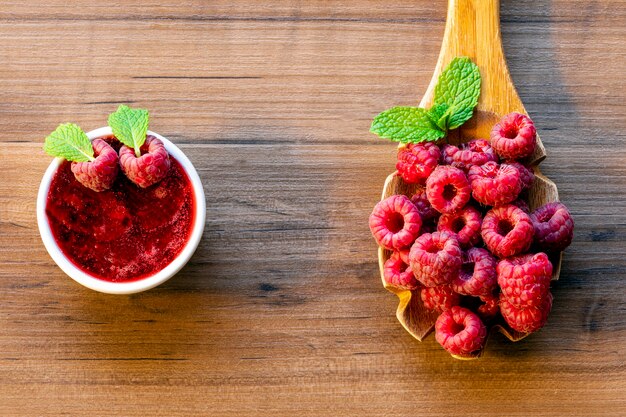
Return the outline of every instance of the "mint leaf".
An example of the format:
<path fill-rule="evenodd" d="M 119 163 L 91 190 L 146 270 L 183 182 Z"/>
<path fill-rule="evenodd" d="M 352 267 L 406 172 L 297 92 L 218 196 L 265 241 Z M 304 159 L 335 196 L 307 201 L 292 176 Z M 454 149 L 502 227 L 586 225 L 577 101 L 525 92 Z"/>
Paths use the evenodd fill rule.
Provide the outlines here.
<path fill-rule="evenodd" d="M 132 109 L 125 105 L 120 105 L 117 111 L 109 115 L 108 123 L 117 139 L 125 145 L 135 150 L 137 157 L 141 156 L 140 148 L 145 141 L 148 127 L 149 117 L 148 111 L 144 109 Z"/>
<path fill-rule="evenodd" d="M 447 122 L 447 129 L 453 129 L 458 128 L 472 116 L 475 105 L 476 106 L 480 92 L 481 78 L 478 67 L 468 57 L 456 57 L 452 61 L 440 75 L 435 91 L 434 106 L 445 104 L 449 106 L 449 116 Z"/>
<path fill-rule="evenodd" d="M 449 112 L 449 106 L 444 103 L 442 104 L 436 105 L 430 108 L 427 113 L 428 116 L 434 124 L 435 123 L 442 131 L 447 131 L 448 126 Z"/>
<path fill-rule="evenodd" d="M 94 151 L 90 140 L 81 128 L 75 124 L 69 123 L 61 124 L 45 139 L 44 148 L 45 152 L 52 156 L 63 158 L 69 161 L 80 162 L 94 161 Z"/>
<path fill-rule="evenodd" d="M 377 134 L 381 137 L 404 143 L 410 142 L 415 143 L 426 141 L 435 141 L 444 137 L 449 129 L 456 129 L 472 117 L 475 108 L 477 104 L 481 86 L 481 76 L 478 68 L 468 57 L 457 57 L 446 67 L 439 77 L 435 90 L 433 106 L 429 110 L 413 107 L 395 107 L 379 114 L 374 120 L 369 131 Z"/>
<path fill-rule="evenodd" d="M 425 109 L 414 107 L 395 107 L 381 113 L 375 117 L 370 129 L 371 132 L 376 134 L 383 138 L 387 138 L 399 142 L 406 143 L 410 142 L 415 143 L 426 141 L 435 141 L 445 136 L 445 132 L 434 123 L 428 115 Z"/>
<path fill-rule="evenodd" d="M 455 110 L 457 111 L 454 114 L 450 115 L 448 121 L 447 121 L 449 129 L 455 129 L 459 127 L 472 117 L 474 109 L 474 107 L 466 107 Z"/>

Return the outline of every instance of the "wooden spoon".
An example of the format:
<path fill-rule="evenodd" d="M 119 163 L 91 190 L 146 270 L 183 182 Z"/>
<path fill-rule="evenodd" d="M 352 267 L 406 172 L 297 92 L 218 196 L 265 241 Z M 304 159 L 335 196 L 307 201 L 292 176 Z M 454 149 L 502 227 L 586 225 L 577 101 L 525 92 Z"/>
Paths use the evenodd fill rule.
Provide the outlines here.
<path fill-rule="evenodd" d="M 449 0 L 445 33 L 438 61 L 430 84 L 419 106 L 429 108 L 434 101 L 434 91 L 440 74 L 453 58 L 460 56 L 470 57 L 478 66 L 482 77 L 481 95 L 473 117 L 460 128 L 450 133 L 446 139 L 450 143 L 457 143 L 477 138 L 489 139 L 489 134 L 494 124 L 503 116 L 512 112 L 527 113 L 512 82 L 505 60 L 501 42 L 499 11 L 499 0 Z M 385 288 L 397 295 L 400 300 L 396 316 L 408 332 L 420 341 L 432 331 L 438 314 L 428 310 L 423 306 L 419 291 L 398 290 L 386 284 L 383 277 Z M 529 205 L 532 210 L 546 203 L 558 200 L 558 192 L 555 184 L 540 173 L 538 165 L 546 157 L 545 148 L 537 135 L 537 148 L 529 160 L 536 176 L 533 186 L 529 192 Z M 419 186 L 404 183 L 396 171 L 386 179 L 381 199 L 397 194 L 413 195 Z M 517 341 L 528 335 L 510 329 L 503 321 L 492 326 L 491 331 L 499 331 L 512 341 Z M 379 264 L 382 278 L 384 264 L 392 252 L 379 247 Z M 559 278 L 562 254 L 551 259 L 554 266 L 553 281 Z M 481 355 L 482 351 L 472 355 L 458 359 L 474 359 Z"/>

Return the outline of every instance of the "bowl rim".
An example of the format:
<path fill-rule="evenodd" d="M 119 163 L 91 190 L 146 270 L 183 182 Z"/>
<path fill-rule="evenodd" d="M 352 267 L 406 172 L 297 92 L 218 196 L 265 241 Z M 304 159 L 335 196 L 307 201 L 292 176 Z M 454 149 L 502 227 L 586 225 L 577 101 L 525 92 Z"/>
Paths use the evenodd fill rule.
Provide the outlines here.
<path fill-rule="evenodd" d="M 191 234 L 183 249 L 174 260 L 163 269 L 150 276 L 135 281 L 125 282 L 112 282 L 95 277 L 80 269 L 63 253 L 53 236 L 45 210 L 49 189 L 54 175 L 64 159 L 56 157 L 50 164 L 44 174 L 39 187 L 36 206 L 37 220 L 40 235 L 47 251 L 57 265 L 72 279 L 82 285 L 93 290 L 110 294 L 131 294 L 141 292 L 156 287 L 174 276 L 189 260 L 199 245 L 204 230 L 206 213 L 206 204 L 204 190 L 199 176 L 192 163 L 180 149 L 166 138 L 152 131 L 146 132 L 156 137 L 162 141 L 166 149 L 183 167 L 191 182 L 195 200 L 195 216 Z M 112 130 L 108 125 L 86 133 L 90 141 L 105 136 L 112 135 Z"/>

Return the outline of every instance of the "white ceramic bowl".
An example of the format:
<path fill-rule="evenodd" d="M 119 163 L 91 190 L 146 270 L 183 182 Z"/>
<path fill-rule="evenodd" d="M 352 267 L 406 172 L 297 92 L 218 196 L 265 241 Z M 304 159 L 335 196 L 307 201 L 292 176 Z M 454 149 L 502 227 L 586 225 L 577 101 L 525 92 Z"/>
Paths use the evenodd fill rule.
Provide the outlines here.
<path fill-rule="evenodd" d="M 199 177 L 193 165 L 181 150 L 166 138 L 148 130 L 148 134 L 156 136 L 163 142 L 166 149 L 183 167 L 191 181 L 195 202 L 195 214 L 193 228 L 189 239 L 182 251 L 172 262 L 163 269 L 155 274 L 136 281 L 126 282 L 110 282 L 92 276 L 76 267 L 63 253 L 57 244 L 52 234 L 45 210 L 49 188 L 53 177 L 63 160 L 57 157 L 49 166 L 44 175 L 39 188 L 36 206 L 38 226 L 43 242 L 48 252 L 57 265 L 69 276 L 77 282 L 89 288 L 100 292 L 114 294 L 129 294 L 148 290 L 166 281 L 178 272 L 189 260 L 198 246 L 204 229 L 206 206 L 204 191 Z M 87 132 L 90 140 L 113 134 L 109 126 Z"/>

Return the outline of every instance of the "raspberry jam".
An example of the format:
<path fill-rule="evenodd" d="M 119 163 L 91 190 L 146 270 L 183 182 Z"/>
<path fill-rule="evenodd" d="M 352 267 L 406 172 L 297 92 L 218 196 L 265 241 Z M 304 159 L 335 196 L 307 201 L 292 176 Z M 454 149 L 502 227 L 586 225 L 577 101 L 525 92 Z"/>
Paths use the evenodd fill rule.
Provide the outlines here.
<path fill-rule="evenodd" d="M 171 167 L 166 177 L 160 182 L 144 189 L 135 185 L 120 171 L 112 189 L 100 192 L 95 192 L 79 183 L 74 177 L 68 161 L 63 162 L 53 177 L 47 199 L 46 212 L 53 236 L 66 257 L 80 269 L 92 276 L 106 281 L 125 282 L 137 280 L 150 276 L 163 269 L 175 259 L 187 242 L 191 234 L 194 218 L 194 196 L 191 182 L 180 163 L 170 155 Z M 111 143 L 116 148 L 119 144 Z"/>

